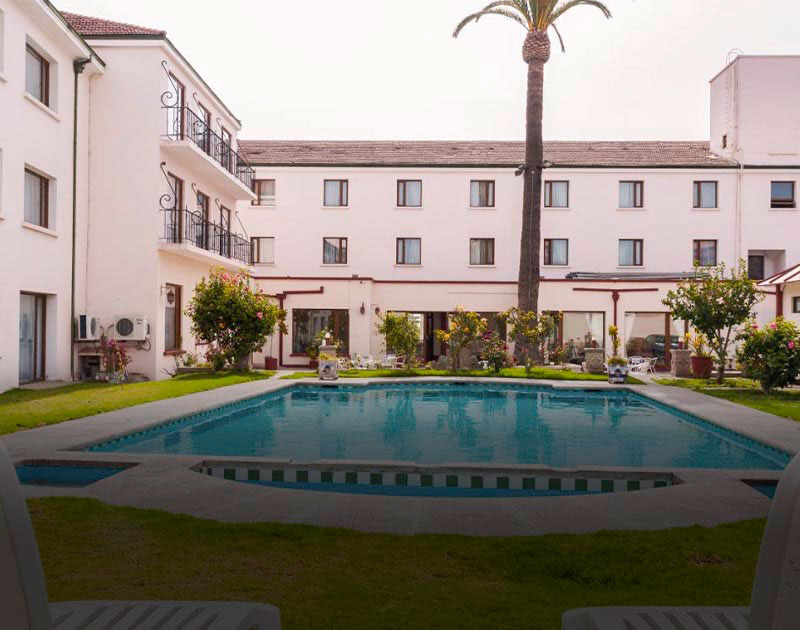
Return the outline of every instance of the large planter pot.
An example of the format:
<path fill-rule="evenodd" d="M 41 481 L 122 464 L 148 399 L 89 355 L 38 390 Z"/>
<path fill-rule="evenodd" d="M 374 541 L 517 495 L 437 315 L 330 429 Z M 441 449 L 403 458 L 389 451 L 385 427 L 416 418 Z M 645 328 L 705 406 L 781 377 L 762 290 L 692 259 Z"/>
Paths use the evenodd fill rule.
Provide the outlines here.
<path fill-rule="evenodd" d="M 676 377 L 688 377 L 692 375 L 691 355 L 691 351 L 687 349 L 676 349 L 671 352 L 672 357 L 671 366 L 671 374 Z"/>
<path fill-rule="evenodd" d="M 338 380 L 338 361 L 334 360 L 329 360 L 320 360 L 319 363 L 318 374 L 320 380 Z"/>
<path fill-rule="evenodd" d="M 605 350 L 601 348 L 590 348 L 585 350 L 585 354 L 586 372 L 594 374 L 603 374 L 605 371 Z"/>
<path fill-rule="evenodd" d="M 692 356 L 691 359 L 692 376 L 697 379 L 710 379 L 713 367 L 713 359 L 710 357 L 700 357 Z"/>
<path fill-rule="evenodd" d="M 271 371 L 278 370 L 278 357 L 265 357 L 265 369 Z"/>
<path fill-rule="evenodd" d="M 627 378 L 629 369 L 627 365 L 609 365 L 608 370 L 608 382 L 614 384 L 624 384 Z"/>

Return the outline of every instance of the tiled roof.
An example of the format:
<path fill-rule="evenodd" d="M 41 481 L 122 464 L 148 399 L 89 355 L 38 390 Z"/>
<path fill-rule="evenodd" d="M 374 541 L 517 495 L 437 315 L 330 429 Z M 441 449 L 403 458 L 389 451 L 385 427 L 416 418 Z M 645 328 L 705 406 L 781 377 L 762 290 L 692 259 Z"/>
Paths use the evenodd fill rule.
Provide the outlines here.
<path fill-rule="evenodd" d="M 486 141 L 463 142 L 433 141 L 275 141 L 241 140 L 239 146 L 246 158 L 254 165 L 294 165 L 298 166 L 323 165 L 382 166 L 475 166 L 518 167 L 524 160 L 524 143 L 509 141 L 492 142 Z M 736 163 L 711 153 L 708 142 L 610 141 L 552 141 L 544 143 L 545 160 L 556 166 L 575 167 L 734 167 Z"/>
<path fill-rule="evenodd" d="M 67 12 L 61 12 L 64 17 L 71 26 L 82 36 L 87 38 L 96 37 L 123 36 L 165 36 L 165 31 L 87 16 L 80 15 Z"/>

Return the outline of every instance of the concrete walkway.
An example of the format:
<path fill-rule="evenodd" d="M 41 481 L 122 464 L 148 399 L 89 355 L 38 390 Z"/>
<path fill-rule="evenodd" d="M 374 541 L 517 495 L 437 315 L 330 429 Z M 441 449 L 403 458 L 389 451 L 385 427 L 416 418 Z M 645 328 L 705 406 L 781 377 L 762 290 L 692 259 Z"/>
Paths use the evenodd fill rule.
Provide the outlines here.
<path fill-rule="evenodd" d="M 28 496 L 61 495 L 91 497 L 113 504 L 156 509 L 231 522 L 263 521 L 308 524 L 404 534 L 425 533 L 452 533 L 476 535 L 537 535 L 555 532 L 581 533 L 605 529 L 656 529 L 697 524 L 708 525 L 767 516 L 770 500 L 739 480 L 776 480 L 781 474 L 775 471 L 733 471 L 702 469 L 672 469 L 678 483 L 672 487 L 599 495 L 519 498 L 439 498 L 333 493 L 259 486 L 202 475 L 189 469 L 208 459 L 201 455 L 152 455 L 88 452 L 75 449 L 237 401 L 313 380 L 299 381 L 268 379 L 152 403 L 2 437 L 14 461 L 85 461 L 137 464 L 130 469 L 84 488 L 57 489 L 26 486 Z M 793 454 L 800 452 L 800 424 L 688 390 L 651 384 L 629 389 Z M 557 388 L 602 389 L 610 387 L 604 382 L 513 381 Z M 353 385 L 383 382 L 397 383 L 396 379 L 346 379 L 342 384 Z M 509 383 L 509 379 L 442 379 L 438 381 L 494 382 Z M 432 379 L 402 379 L 406 383 Z M 243 458 L 213 458 L 235 462 Z"/>

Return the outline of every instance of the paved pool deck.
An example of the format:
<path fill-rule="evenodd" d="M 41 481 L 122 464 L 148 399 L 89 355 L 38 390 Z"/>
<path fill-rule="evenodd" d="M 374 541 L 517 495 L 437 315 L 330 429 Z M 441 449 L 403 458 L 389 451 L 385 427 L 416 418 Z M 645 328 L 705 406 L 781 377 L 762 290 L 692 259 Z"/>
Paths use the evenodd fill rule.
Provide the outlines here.
<path fill-rule="evenodd" d="M 678 482 L 670 487 L 627 492 L 578 496 L 501 498 L 443 498 L 336 493 L 280 488 L 241 483 L 201 474 L 190 469 L 210 458 L 202 455 L 163 455 L 81 451 L 86 446 L 148 428 L 206 410 L 303 383 L 320 383 L 316 379 L 282 380 L 272 378 L 151 403 L 1 437 L 15 462 L 98 462 L 136 464 L 127 470 L 83 488 L 24 487 L 27 496 L 70 496 L 94 498 L 110 504 L 156 509 L 228 522 L 282 522 L 401 534 L 434 533 L 499 536 L 540 535 L 550 533 L 582 533 L 607 529 L 657 529 L 698 524 L 705 526 L 767 516 L 771 501 L 745 484 L 741 480 L 778 480 L 781 471 L 689 469 L 646 469 L 658 472 L 672 472 Z M 685 389 L 650 384 L 625 387 L 662 403 L 667 404 L 791 454 L 800 453 L 800 424 Z M 453 382 L 547 385 L 557 389 L 620 389 L 603 382 L 581 381 L 535 381 L 482 378 L 441 378 L 414 379 L 343 379 L 338 383 L 350 386 L 376 383 Z M 255 461 L 259 458 L 213 457 L 214 461 Z M 580 470 L 626 471 L 622 468 L 584 467 Z"/>

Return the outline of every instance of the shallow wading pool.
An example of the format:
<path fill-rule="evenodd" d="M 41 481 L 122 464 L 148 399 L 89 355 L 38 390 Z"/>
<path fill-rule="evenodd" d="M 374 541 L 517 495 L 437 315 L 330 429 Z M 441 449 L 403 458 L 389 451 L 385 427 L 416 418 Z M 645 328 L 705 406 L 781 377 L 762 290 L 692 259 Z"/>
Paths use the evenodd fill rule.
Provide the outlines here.
<path fill-rule="evenodd" d="M 370 385 L 309 386 L 300 384 L 161 425 L 87 448 L 91 451 L 284 458 L 299 462 L 321 460 L 375 460 L 437 465 L 454 462 L 481 464 L 539 464 L 553 467 L 608 466 L 651 468 L 783 469 L 791 458 L 788 454 L 628 390 L 583 390 L 512 384 L 476 383 L 395 383 Z"/>

